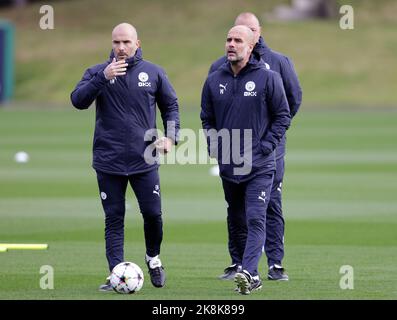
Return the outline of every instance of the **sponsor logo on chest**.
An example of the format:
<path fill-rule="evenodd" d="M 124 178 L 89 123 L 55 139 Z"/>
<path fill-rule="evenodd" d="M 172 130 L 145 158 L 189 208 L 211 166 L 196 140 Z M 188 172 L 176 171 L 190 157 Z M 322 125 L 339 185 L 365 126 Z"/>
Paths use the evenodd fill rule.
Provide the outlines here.
<path fill-rule="evenodd" d="M 253 97 L 257 96 L 257 92 L 252 90 L 256 89 L 254 88 L 256 87 L 255 82 L 251 81 L 248 81 L 245 85 L 245 89 L 244 96 L 247 97 Z"/>
<path fill-rule="evenodd" d="M 145 72 L 140 72 L 138 76 L 139 81 L 138 83 L 138 87 L 151 87 L 151 82 L 148 82 L 149 78 L 148 74 Z"/>

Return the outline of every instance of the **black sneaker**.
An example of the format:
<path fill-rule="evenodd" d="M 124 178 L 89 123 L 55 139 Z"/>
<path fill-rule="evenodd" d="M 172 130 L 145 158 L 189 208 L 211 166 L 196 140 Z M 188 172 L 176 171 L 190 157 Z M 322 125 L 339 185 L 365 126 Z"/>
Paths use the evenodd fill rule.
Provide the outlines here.
<path fill-rule="evenodd" d="M 260 279 L 259 275 L 252 277 L 248 271 L 244 270 L 238 273 L 237 273 L 234 279 L 238 287 L 234 290 L 241 294 L 246 295 L 250 294 L 252 291 L 256 291 L 261 289 L 262 287 L 262 282 Z"/>
<path fill-rule="evenodd" d="M 268 278 L 269 280 L 282 281 L 288 281 L 289 279 L 288 275 L 283 267 L 279 265 L 273 265 L 269 268 L 268 273 Z"/>
<path fill-rule="evenodd" d="M 110 276 L 106 278 L 106 280 L 105 284 L 100 285 L 99 287 L 99 291 L 103 292 L 114 291 L 110 283 Z"/>
<path fill-rule="evenodd" d="M 237 264 L 232 264 L 232 265 L 224 269 L 224 274 L 220 275 L 218 278 L 222 280 L 233 280 L 236 274 L 237 273 L 242 271 L 242 266 Z"/>
<path fill-rule="evenodd" d="M 156 257 L 148 261 L 146 261 L 147 267 L 148 265 L 148 270 L 153 286 L 159 288 L 164 286 L 165 285 L 165 281 L 166 279 L 164 269 L 159 258 L 157 257 Z"/>

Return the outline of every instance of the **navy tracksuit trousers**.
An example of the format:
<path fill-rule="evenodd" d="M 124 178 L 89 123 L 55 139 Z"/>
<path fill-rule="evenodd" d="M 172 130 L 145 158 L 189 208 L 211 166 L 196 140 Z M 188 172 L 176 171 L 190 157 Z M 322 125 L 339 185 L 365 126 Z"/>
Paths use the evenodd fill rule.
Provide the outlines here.
<path fill-rule="evenodd" d="M 269 267 L 275 264 L 282 265 L 282 261 L 284 256 L 284 229 L 285 224 L 282 212 L 282 185 L 284 173 L 284 157 L 282 157 L 276 161 L 276 169 L 273 182 L 269 204 L 267 209 L 266 220 L 266 235 L 265 250 Z"/>
<path fill-rule="evenodd" d="M 284 173 L 284 157 L 282 157 L 276 161 L 276 170 L 275 172 L 269 200 L 266 212 L 266 237 L 264 249 L 266 253 L 268 265 L 269 267 L 274 264 L 282 265 L 282 261 L 284 256 L 284 234 L 285 224 L 282 212 L 282 185 Z M 242 260 L 241 258 L 243 249 L 239 244 L 245 236 L 243 233 L 239 233 L 231 226 L 232 220 L 238 218 L 232 218 L 228 216 L 227 220 L 229 237 L 228 246 L 230 255 L 232 260 L 232 264 L 241 264 Z M 235 199 L 233 202 L 233 207 L 236 208 L 235 211 L 243 212 L 245 207 L 244 201 Z M 240 217 L 240 222 L 236 225 L 241 225 L 244 219 Z"/>
<path fill-rule="evenodd" d="M 160 253 L 160 248 L 163 236 L 160 191 L 160 186 L 158 168 L 147 172 L 125 176 L 108 174 L 103 172 L 97 171 L 97 178 L 102 205 L 105 213 L 105 227 L 106 255 L 110 271 L 119 263 L 124 261 L 124 228 L 125 206 L 125 196 L 128 183 L 130 184 L 138 201 L 139 206 L 144 222 L 144 232 L 146 248 L 146 254 L 153 257 Z"/>
<path fill-rule="evenodd" d="M 265 243 L 266 235 L 266 213 L 270 198 L 273 181 L 273 174 L 261 174 L 248 181 L 240 183 L 235 183 L 222 179 L 223 187 L 226 201 L 228 205 L 227 214 L 227 220 L 229 236 L 229 250 L 233 263 L 239 264 L 253 276 L 258 275 L 258 266 L 262 253 L 262 249 Z"/>

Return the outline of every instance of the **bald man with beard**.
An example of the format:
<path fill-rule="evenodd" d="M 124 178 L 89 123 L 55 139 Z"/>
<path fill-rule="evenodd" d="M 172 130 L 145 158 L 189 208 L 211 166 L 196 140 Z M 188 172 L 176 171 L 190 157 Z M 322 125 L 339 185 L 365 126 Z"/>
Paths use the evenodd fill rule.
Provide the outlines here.
<path fill-rule="evenodd" d="M 262 288 L 262 283 L 258 270 L 258 266 L 265 240 L 266 226 L 266 212 L 269 202 L 275 167 L 274 151 L 288 128 L 290 121 L 290 114 L 280 75 L 275 72 L 266 69 L 259 55 L 252 53 L 255 43 L 254 33 L 247 27 L 239 25 L 230 29 L 227 35 L 225 46 L 226 62 L 206 78 L 202 93 L 200 117 L 207 136 L 209 155 L 217 159 L 225 197 L 227 204 L 227 218 L 229 234 L 234 240 L 234 256 L 241 269 L 237 271 L 234 277 L 238 292 L 245 295 Z M 223 139 L 225 131 L 229 133 L 229 139 L 219 144 L 219 133 Z M 249 161 L 242 168 L 240 160 L 235 158 L 235 154 Z M 235 139 L 237 133 L 240 139 Z"/>
<path fill-rule="evenodd" d="M 137 32 L 133 25 L 126 23 L 121 23 L 112 30 L 112 50 L 109 60 L 104 63 L 93 66 L 86 70 L 82 79 L 71 94 L 71 100 L 74 107 L 81 110 L 89 108 L 92 103 L 96 103 L 96 120 L 93 147 L 93 167 L 96 172 L 100 196 L 105 216 L 105 229 L 106 255 L 109 273 L 118 264 L 124 261 L 124 235 L 125 195 L 128 184 L 130 184 L 136 196 L 144 222 L 144 233 L 146 249 L 145 260 L 153 286 L 160 288 L 165 285 L 165 271 L 159 256 L 163 233 L 160 185 L 158 170 L 159 163 L 148 156 L 158 152 L 166 154 L 177 141 L 179 126 L 179 114 L 177 96 L 165 73 L 162 68 L 143 59 Z M 156 131 L 156 103 L 161 114 L 166 137 L 158 138 Z M 113 291 L 108 276 L 105 283 L 99 287 L 99 291 Z"/>
<path fill-rule="evenodd" d="M 266 225 L 266 240 L 264 248 L 267 257 L 268 271 L 268 279 L 278 281 L 287 281 L 289 278 L 282 263 L 284 256 L 284 237 L 285 223 L 282 208 L 282 190 L 284 175 L 284 171 L 286 147 L 286 136 L 284 136 L 275 151 L 276 167 L 269 204 L 267 210 Z M 302 101 L 302 91 L 292 62 L 290 58 L 269 48 L 261 35 L 261 26 L 258 19 L 253 13 L 247 12 L 243 12 L 236 17 L 235 21 L 235 25 L 243 25 L 249 28 L 253 32 L 255 45 L 252 52 L 256 54 L 263 60 L 265 68 L 277 72 L 281 77 L 287 99 L 291 117 L 292 119 L 297 113 Z M 229 240 L 228 247 L 231 258 L 231 265 L 225 268 L 224 272 L 219 278 L 225 280 L 233 279 L 235 275 L 241 268 L 238 256 L 237 241 L 229 227 L 228 230 Z M 227 57 L 223 56 L 213 63 L 210 68 L 209 74 L 214 72 L 227 62 Z"/>

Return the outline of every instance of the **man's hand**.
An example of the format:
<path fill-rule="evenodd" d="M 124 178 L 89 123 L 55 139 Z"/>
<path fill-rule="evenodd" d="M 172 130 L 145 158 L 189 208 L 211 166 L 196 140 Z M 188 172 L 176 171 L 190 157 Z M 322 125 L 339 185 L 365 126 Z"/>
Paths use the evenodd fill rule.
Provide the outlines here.
<path fill-rule="evenodd" d="M 126 68 L 128 65 L 129 64 L 125 63 L 125 60 L 116 61 L 116 60 L 117 59 L 113 58 L 112 62 L 103 70 L 105 77 L 107 80 L 111 80 L 115 78 L 117 76 L 122 76 L 126 74 Z"/>
<path fill-rule="evenodd" d="M 154 144 L 156 148 L 161 154 L 165 154 L 169 152 L 170 151 L 173 144 L 173 140 L 167 137 L 163 137 L 158 139 L 154 142 Z"/>

